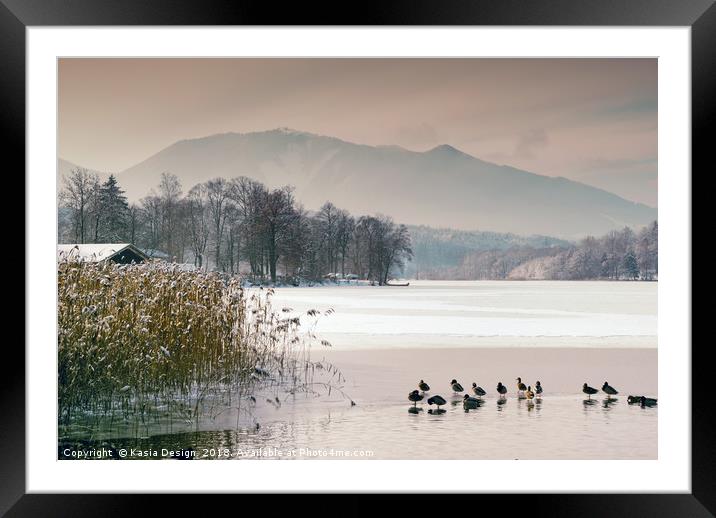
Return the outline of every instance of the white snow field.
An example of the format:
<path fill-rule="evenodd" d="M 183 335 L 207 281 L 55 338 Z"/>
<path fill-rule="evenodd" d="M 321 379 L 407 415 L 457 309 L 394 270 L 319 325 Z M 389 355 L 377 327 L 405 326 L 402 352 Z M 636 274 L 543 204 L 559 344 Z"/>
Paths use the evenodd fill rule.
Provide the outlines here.
<path fill-rule="evenodd" d="M 310 309 L 324 311 L 331 308 L 336 312 L 318 318 L 313 329 L 337 350 L 350 350 L 372 348 L 455 347 L 595 347 L 654 348 L 657 344 L 657 282 L 485 281 L 412 281 L 408 287 L 337 286 L 333 287 L 278 288 L 273 299 L 274 308 L 292 308 L 292 314 L 303 314 L 303 323 L 313 322 L 304 313 Z"/>

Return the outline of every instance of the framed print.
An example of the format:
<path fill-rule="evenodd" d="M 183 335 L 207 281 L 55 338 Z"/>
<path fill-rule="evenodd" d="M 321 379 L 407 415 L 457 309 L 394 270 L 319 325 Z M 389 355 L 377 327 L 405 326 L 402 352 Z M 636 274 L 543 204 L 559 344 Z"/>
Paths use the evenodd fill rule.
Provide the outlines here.
<path fill-rule="evenodd" d="M 705 127 L 713 113 L 715 9 L 710 2 L 664 3 L 553 4 L 538 11 L 508 2 L 495 6 L 415 3 L 394 9 L 367 6 L 353 18 L 293 8 L 279 15 L 249 3 L 241 10 L 224 3 L 171 5 L 29 2 L 2 5 L 3 119 L 9 130 L 8 152 L 26 172 L 26 337 L 25 376 L 7 374 L 2 507 L 12 515 L 82 512 L 91 502 L 71 493 L 302 493 L 307 492 L 530 493 L 529 512 L 574 515 L 630 514 L 708 516 L 713 512 L 713 451 L 707 422 L 709 381 L 704 350 L 692 345 L 691 271 L 692 171 L 706 163 Z M 92 505 L 131 496 L 95 496 Z"/>

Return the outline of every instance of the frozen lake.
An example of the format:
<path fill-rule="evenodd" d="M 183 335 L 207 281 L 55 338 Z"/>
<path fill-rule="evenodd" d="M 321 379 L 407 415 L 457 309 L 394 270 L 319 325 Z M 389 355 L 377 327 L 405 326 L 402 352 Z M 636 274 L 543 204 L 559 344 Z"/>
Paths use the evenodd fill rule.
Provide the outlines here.
<path fill-rule="evenodd" d="M 626 395 L 658 396 L 657 363 L 657 283 L 635 282 L 441 282 L 419 281 L 405 287 L 326 287 L 277 289 L 273 301 L 275 310 L 289 307 L 307 325 L 313 325 L 306 311 L 334 309 L 330 315 L 320 315 L 312 331 L 331 342 L 330 348 L 315 343 L 311 359 L 336 365 L 345 379 L 336 390 L 309 395 L 291 394 L 279 388 L 257 397 L 248 418 L 228 408 L 214 420 L 203 422 L 199 431 L 180 430 L 179 423 L 138 430 L 134 437 L 114 432 L 77 447 L 105 445 L 115 448 L 143 448 L 190 449 L 200 458 L 283 458 L 287 459 L 346 458 L 323 455 L 327 452 L 352 452 L 355 459 L 657 459 L 658 407 L 648 408 L 628 404 Z M 422 378 L 432 386 L 429 395 L 439 394 L 449 400 L 444 414 L 431 413 L 426 397 L 413 412 L 407 396 Z M 488 391 L 482 407 L 465 413 L 460 396 L 452 394 L 449 381 L 456 377 L 468 391 L 473 381 Z M 546 390 L 542 398 L 531 402 L 517 398 L 515 378 L 519 376 L 529 386 L 539 379 Z M 606 380 L 620 392 L 614 400 L 601 392 L 589 399 L 580 391 L 584 382 L 599 389 Z M 508 388 L 507 400 L 499 400 L 495 387 L 499 380 Z M 71 442 L 61 442 L 58 457 L 64 450 Z"/>
<path fill-rule="evenodd" d="M 657 282 L 479 281 L 412 281 L 408 287 L 339 286 L 277 289 L 273 300 L 276 308 L 291 307 L 298 315 L 312 309 L 325 310 L 332 307 L 336 313 L 319 318 L 314 330 L 330 342 L 336 350 L 375 348 L 452 347 L 657 347 Z"/>

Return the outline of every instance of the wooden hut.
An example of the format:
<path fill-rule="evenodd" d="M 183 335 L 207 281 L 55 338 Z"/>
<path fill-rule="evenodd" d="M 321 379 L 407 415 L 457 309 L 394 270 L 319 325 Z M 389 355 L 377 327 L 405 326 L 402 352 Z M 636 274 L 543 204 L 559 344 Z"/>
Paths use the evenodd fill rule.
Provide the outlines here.
<path fill-rule="evenodd" d="M 146 254 L 132 244 L 126 243 L 98 243 L 96 244 L 66 244 L 58 245 L 57 249 L 58 255 L 58 261 L 95 262 L 110 261 L 121 264 L 140 263 L 150 260 Z"/>

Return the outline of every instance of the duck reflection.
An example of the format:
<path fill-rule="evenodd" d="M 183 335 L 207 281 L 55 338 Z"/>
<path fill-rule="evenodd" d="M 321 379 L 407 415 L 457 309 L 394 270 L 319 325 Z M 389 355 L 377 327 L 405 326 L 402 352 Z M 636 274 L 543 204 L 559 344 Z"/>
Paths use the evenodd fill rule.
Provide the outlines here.
<path fill-rule="evenodd" d="M 618 402 L 618 398 L 617 398 L 608 397 L 603 400 L 602 405 L 605 410 L 609 410 L 610 409 Z"/>
<path fill-rule="evenodd" d="M 537 397 L 537 398 L 534 399 L 534 404 L 535 412 L 538 413 L 540 412 L 542 405 L 542 398 Z"/>

